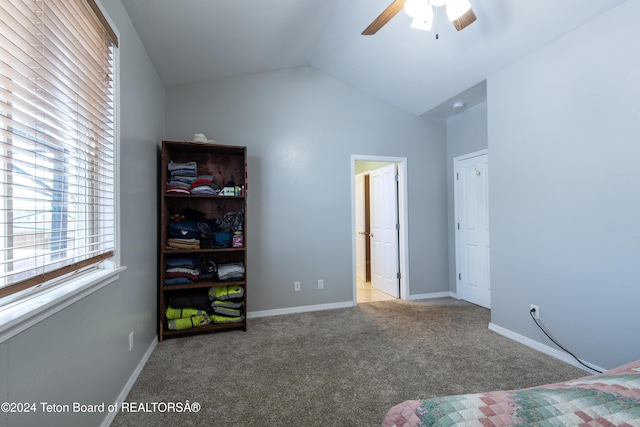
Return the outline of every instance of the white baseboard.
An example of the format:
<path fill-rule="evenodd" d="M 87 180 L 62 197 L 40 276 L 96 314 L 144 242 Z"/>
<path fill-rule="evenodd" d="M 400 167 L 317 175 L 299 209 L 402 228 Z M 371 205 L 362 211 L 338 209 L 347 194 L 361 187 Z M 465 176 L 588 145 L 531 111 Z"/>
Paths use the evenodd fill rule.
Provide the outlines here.
<path fill-rule="evenodd" d="M 346 301 L 346 302 L 312 305 L 285 308 L 279 309 L 257 311 L 247 312 L 247 318 L 256 318 L 299 313 L 335 309 L 352 307 L 357 305 L 357 303 L 352 301 Z M 450 292 L 434 292 L 436 293 L 431 293 L 412 295 L 409 296 L 408 300 L 430 299 L 450 297 L 458 299 L 456 293 Z"/>
<path fill-rule="evenodd" d="M 123 401 L 124 402 L 127 396 L 147 362 L 156 347 L 158 343 L 158 337 L 155 336 L 139 363 L 122 390 L 118 396 L 116 402 L 113 402 L 117 405 L 118 409 Z M 118 412 L 117 411 L 111 412 L 110 410 L 101 424 L 101 427 L 108 427 L 112 423 Z"/>
<path fill-rule="evenodd" d="M 457 295 L 455 293 L 446 291 L 447 292 L 438 292 L 422 294 L 417 294 L 411 295 L 409 296 L 409 300 L 410 300 L 432 299 L 449 297 L 457 299 Z"/>
<path fill-rule="evenodd" d="M 288 314 L 292 314 L 306 312 L 318 311 L 352 307 L 356 305 L 353 301 L 347 301 L 349 302 L 334 303 L 303 306 L 269 310 L 247 312 L 247 318 L 256 318 L 265 317 Z"/>
<path fill-rule="evenodd" d="M 489 323 L 488 329 L 501 335 L 555 358 L 579 368 L 585 371 L 594 374 L 598 372 L 596 370 L 604 372 L 606 370 L 588 362 L 584 362 L 588 365 L 592 366 L 595 369 L 589 369 L 577 362 L 573 357 L 566 353 L 557 349 L 553 348 L 534 340 L 504 328 L 493 323 Z"/>
<path fill-rule="evenodd" d="M 298 313 L 344 308 L 352 307 L 357 305 L 357 302 L 347 301 L 347 302 L 324 304 L 303 306 L 269 310 L 247 312 L 247 318 L 255 318 Z M 456 293 L 450 292 L 434 292 L 436 293 L 431 293 L 412 295 L 409 296 L 408 300 L 432 299 L 450 297 L 458 299 Z"/>

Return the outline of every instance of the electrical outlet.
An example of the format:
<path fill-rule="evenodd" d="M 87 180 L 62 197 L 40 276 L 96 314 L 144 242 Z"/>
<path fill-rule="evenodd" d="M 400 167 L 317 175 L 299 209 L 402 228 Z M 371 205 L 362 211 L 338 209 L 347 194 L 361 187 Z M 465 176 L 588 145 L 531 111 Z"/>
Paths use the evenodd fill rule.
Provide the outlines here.
<path fill-rule="evenodd" d="M 320 279 L 318 281 L 318 289 L 324 289 L 324 280 Z"/>
<path fill-rule="evenodd" d="M 300 291 L 301 289 L 301 282 L 299 281 L 295 281 L 294 284 L 294 291 Z"/>
<path fill-rule="evenodd" d="M 530 311 L 533 311 L 533 316 L 535 319 L 539 319 L 540 317 L 540 310 L 539 306 L 531 304 L 530 307 Z"/>
<path fill-rule="evenodd" d="M 129 351 L 133 351 L 132 350 L 134 346 L 134 333 L 132 330 L 129 335 Z"/>

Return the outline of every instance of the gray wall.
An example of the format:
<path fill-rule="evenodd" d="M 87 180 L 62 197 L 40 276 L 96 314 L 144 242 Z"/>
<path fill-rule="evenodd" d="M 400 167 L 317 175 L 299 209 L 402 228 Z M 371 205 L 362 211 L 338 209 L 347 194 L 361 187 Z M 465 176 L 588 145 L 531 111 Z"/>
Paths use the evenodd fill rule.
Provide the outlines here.
<path fill-rule="evenodd" d="M 220 143 L 247 146 L 249 158 L 248 239 L 248 311 L 260 311 L 319 304 L 341 303 L 353 300 L 353 276 L 351 242 L 351 154 L 408 157 L 409 194 L 410 272 L 412 294 L 447 291 L 448 287 L 446 243 L 445 127 L 441 121 L 428 122 L 359 91 L 307 66 L 274 72 L 167 88 L 167 138 L 179 140 L 190 139 L 195 132 L 201 132 Z M 297 280 L 302 281 L 302 291 L 294 292 L 292 283 Z M 316 290 L 317 279 L 324 279 L 325 290 Z"/>
<path fill-rule="evenodd" d="M 122 264 L 127 266 L 119 280 L 43 321 L 0 345 L 0 400 L 18 402 L 46 402 L 64 404 L 75 402 L 98 404 L 114 402 L 155 338 L 156 332 L 156 244 L 157 220 L 156 147 L 164 132 L 164 89 L 122 5 L 120 0 L 102 0 L 103 4 L 120 32 L 121 50 L 121 164 Z M 0 413 L 0 425 L 17 426 L 44 425 L 48 426 L 99 425 L 107 414 L 43 414 L 38 405 L 38 414 L 16 416 Z M 133 350 L 128 352 L 128 333 L 134 330 L 135 342 Z"/>
<path fill-rule="evenodd" d="M 164 89 L 119 0 L 102 0 L 121 34 L 121 174 L 122 262 L 128 267 L 119 280 L 0 345 L 0 394 L 6 401 L 114 402 L 155 337 L 157 201 L 156 151 L 166 129 L 167 139 L 190 139 L 194 132 L 204 132 L 221 143 L 249 146 L 249 311 L 351 301 L 352 297 L 350 158 L 351 154 L 408 157 L 411 294 L 456 290 L 451 271 L 453 202 L 450 178 L 453 157 L 489 146 L 491 167 L 492 323 L 547 344 L 528 318 L 529 303 L 539 304 L 543 321 L 564 344 L 589 361 L 608 368 L 640 357 L 640 327 L 636 315 L 640 291 L 633 267 L 640 256 L 640 230 L 632 219 L 639 208 L 640 103 L 640 60 L 633 47 L 640 33 L 632 17 L 640 16 L 640 4 L 631 1 L 488 78 L 488 102 L 444 121 L 423 121 L 308 67 L 192 85 Z M 0 425 L 99 425 L 105 414 L 13 417 L 0 413 Z M 129 353 L 126 340 L 130 330 L 136 333 L 136 347 Z M 325 280 L 325 291 L 317 291 L 313 285 L 319 277 Z M 303 291 L 293 293 L 293 280 L 302 280 Z"/>
<path fill-rule="evenodd" d="M 454 167 L 453 161 L 455 157 L 471 153 L 488 148 L 487 117 L 487 103 L 483 102 L 447 119 L 446 121 L 447 137 L 446 155 L 447 183 L 448 235 L 449 281 L 449 290 L 455 294 L 457 290 L 455 248 L 455 216 L 454 183 L 453 179 Z M 491 169 L 491 154 L 489 164 Z"/>
<path fill-rule="evenodd" d="M 490 187 L 492 323 L 527 337 L 551 345 L 535 327 L 528 314 L 530 304 L 539 304 L 542 321 L 557 339 L 583 359 L 607 369 L 640 358 L 640 323 L 637 318 L 640 289 L 636 267 L 640 258 L 640 228 L 637 224 L 637 215 L 640 210 L 640 57 L 638 53 L 640 2 L 629 1 L 490 77 L 488 81 L 488 128 L 491 171 Z"/>

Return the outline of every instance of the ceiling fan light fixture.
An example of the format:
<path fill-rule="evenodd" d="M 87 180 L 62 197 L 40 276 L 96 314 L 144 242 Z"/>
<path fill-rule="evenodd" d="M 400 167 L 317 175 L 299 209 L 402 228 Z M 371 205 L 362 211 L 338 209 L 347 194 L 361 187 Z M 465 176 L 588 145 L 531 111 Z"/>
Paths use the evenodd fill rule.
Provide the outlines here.
<path fill-rule="evenodd" d="M 406 0 L 404 4 L 404 10 L 406 14 L 412 18 L 418 18 L 424 16 L 429 13 L 429 11 L 433 12 L 428 0 Z"/>
<path fill-rule="evenodd" d="M 390 20 L 403 9 L 413 19 L 411 27 L 429 31 L 433 25 L 436 7 L 444 7 L 449 19 L 457 30 L 460 31 L 475 21 L 476 17 L 468 0 L 392 0 L 390 4 L 384 9 L 380 15 L 376 17 L 362 33 L 362 35 L 370 35 L 374 34 L 379 30 Z M 435 38 L 438 39 L 438 33 Z"/>
<path fill-rule="evenodd" d="M 406 0 L 404 7 L 405 12 L 414 19 L 412 19 L 411 27 L 417 29 L 429 31 L 431 30 L 433 23 L 433 15 L 434 17 L 433 9 L 428 0 Z"/>
<path fill-rule="evenodd" d="M 445 7 L 448 18 L 453 24 L 455 28 L 459 31 L 474 22 L 477 19 L 468 0 L 449 0 Z"/>

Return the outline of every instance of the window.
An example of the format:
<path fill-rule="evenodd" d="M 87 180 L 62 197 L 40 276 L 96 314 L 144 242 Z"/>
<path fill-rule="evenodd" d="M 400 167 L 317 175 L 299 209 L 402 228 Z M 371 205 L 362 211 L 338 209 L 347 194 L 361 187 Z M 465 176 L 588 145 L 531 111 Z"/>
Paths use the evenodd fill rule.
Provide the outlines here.
<path fill-rule="evenodd" d="M 0 2 L 0 297 L 5 296 L 88 266 L 95 265 L 112 256 L 115 248 L 115 120 L 114 59 L 118 41 L 94 0 L 9 0 Z"/>

